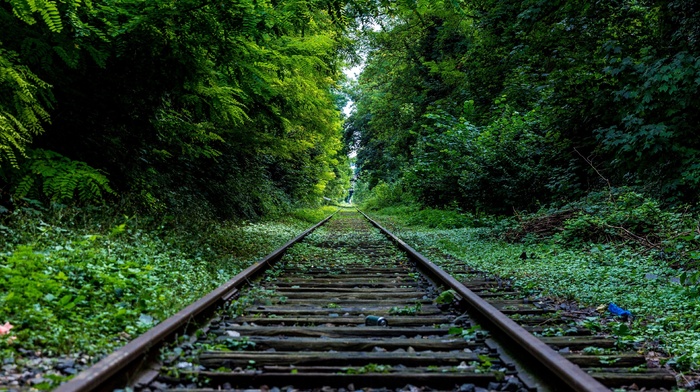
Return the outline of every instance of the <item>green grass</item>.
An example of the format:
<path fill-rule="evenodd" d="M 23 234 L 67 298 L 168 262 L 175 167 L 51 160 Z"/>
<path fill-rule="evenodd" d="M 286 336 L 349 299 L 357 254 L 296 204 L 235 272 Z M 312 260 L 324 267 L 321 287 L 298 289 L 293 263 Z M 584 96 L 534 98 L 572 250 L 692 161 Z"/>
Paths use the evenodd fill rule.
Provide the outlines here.
<path fill-rule="evenodd" d="M 293 211 L 288 215 L 296 220 L 308 222 L 313 224 L 318 222 L 338 210 L 338 207 L 334 206 L 325 206 L 318 208 L 300 208 Z"/>
<path fill-rule="evenodd" d="M 396 224 L 403 227 L 412 226 L 427 228 L 450 229 L 455 229 L 469 227 L 473 227 L 492 226 L 500 223 L 500 219 L 490 216 L 475 216 L 474 214 L 463 212 L 456 210 L 444 210 L 432 208 L 421 208 L 415 205 L 403 205 L 386 207 L 374 211 L 370 210 L 365 211 L 374 214 L 382 216 L 386 219 L 388 224 Z M 359 208 L 364 209 L 365 205 Z"/>
<path fill-rule="evenodd" d="M 99 358 L 125 343 L 232 277 L 250 264 L 297 235 L 328 214 L 327 208 L 293 213 L 273 221 L 256 223 L 202 222 L 188 226 L 155 225 L 147 219 L 102 217 L 91 220 L 85 219 L 86 210 L 71 214 L 33 209 L 18 210 L 12 215 L 4 215 L 0 228 L 3 240 L 0 244 L 0 325 L 9 322 L 14 326 L 10 333 L 0 337 L 0 357 L 22 359 L 19 349 L 41 352 L 41 356 L 59 356 L 85 354 Z"/>
<path fill-rule="evenodd" d="M 629 334 L 622 339 L 629 341 L 644 341 L 648 350 L 656 350 L 655 342 L 672 357 L 671 364 L 682 370 L 700 368 L 700 303 L 690 288 L 674 282 L 681 272 L 669 266 L 668 261 L 642 249 L 623 245 L 595 244 L 591 243 L 576 247 L 563 245 L 551 240 L 521 244 L 508 243 L 494 238 L 492 228 L 433 229 L 425 226 L 407 225 L 405 216 L 377 215 L 380 222 L 389 223 L 400 237 L 456 276 L 465 271 L 461 268 L 454 268 L 455 259 L 443 257 L 449 255 L 478 270 L 513 279 L 517 287 L 529 293 L 577 301 L 583 305 L 595 307 L 613 302 L 635 314 Z M 519 257 L 524 251 L 531 256 L 524 260 Z M 612 322 L 609 327 L 617 326 Z"/>

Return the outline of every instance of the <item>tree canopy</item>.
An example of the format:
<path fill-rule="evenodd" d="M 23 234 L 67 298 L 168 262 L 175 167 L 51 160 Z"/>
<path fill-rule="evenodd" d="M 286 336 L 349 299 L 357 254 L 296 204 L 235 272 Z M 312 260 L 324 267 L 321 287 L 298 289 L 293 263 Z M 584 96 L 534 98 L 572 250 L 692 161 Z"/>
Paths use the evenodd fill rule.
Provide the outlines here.
<path fill-rule="evenodd" d="M 358 149 L 358 161 L 364 181 L 372 188 L 381 181 L 405 188 L 425 205 L 437 206 L 455 205 L 462 208 L 500 213 L 578 197 L 593 189 L 612 186 L 633 186 L 671 203 L 696 202 L 700 184 L 700 140 L 696 135 L 700 84 L 699 5 L 692 1 L 621 0 L 615 1 L 429 1 L 417 0 L 381 4 L 374 24 L 380 28 L 366 29 L 363 36 L 369 51 L 365 70 L 351 92 L 357 108 L 345 126 L 345 140 Z"/>
<path fill-rule="evenodd" d="M 116 195 L 146 211 L 255 217 L 297 202 L 316 202 L 323 197 L 340 199 L 349 187 L 348 151 L 357 150 L 362 183 L 371 188 L 382 182 L 405 189 L 423 205 L 456 207 L 501 213 L 577 197 L 600 187 L 632 186 L 672 203 L 696 202 L 700 186 L 699 139 L 695 135 L 700 79 L 699 6 L 690 0 L 543 1 L 313 0 L 147 1 L 7 0 L 0 3 L 0 175 L 3 204 L 29 197 L 55 202 L 92 202 Z M 345 124 L 339 110 L 343 103 L 341 68 L 362 56 L 366 56 L 366 66 L 358 82 L 346 89 L 356 108 Z"/>
<path fill-rule="evenodd" d="M 219 2 L 183 0 L 132 1 L 14 0 L 1 2 L 0 10 L 0 170 L 5 197 L 44 197 L 60 203 L 69 197 L 72 183 L 84 182 L 86 172 L 61 177 L 62 192 L 42 192 L 61 165 L 74 160 L 86 163 L 90 176 L 107 176 L 114 187 L 100 188 L 101 182 L 95 182 L 93 191 L 72 194 L 89 202 L 113 191 L 126 193 L 140 206 L 156 212 L 171 208 L 188 211 L 203 203 L 202 211 L 213 211 L 223 216 L 256 216 L 296 201 L 317 201 L 323 196 L 342 197 L 348 186 L 347 157 L 341 153 L 341 117 L 338 106 L 338 83 L 349 40 L 343 33 L 349 20 L 342 14 L 342 3 L 331 0 L 309 1 L 239 0 Z M 35 149 L 51 150 L 51 155 L 33 153 Z"/>

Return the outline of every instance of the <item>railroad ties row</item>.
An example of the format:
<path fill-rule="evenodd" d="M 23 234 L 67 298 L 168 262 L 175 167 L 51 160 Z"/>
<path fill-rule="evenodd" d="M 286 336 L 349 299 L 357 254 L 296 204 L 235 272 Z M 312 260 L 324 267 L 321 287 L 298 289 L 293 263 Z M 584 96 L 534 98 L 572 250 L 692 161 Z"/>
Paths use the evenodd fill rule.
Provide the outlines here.
<path fill-rule="evenodd" d="M 609 387 L 626 387 L 635 390 L 671 389 L 677 385 L 675 376 L 665 368 L 648 366 L 645 356 L 634 350 L 634 345 L 627 343 L 622 338 L 596 334 L 597 317 L 586 318 L 591 315 L 586 310 L 577 310 L 574 305 L 555 303 L 551 301 L 531 299 L 513 289 L 508 281 L 490 277 L 471 269 L 467 266 L 456 263 L 449 269 L 463 278 L 463 284 L 557 351 L 567 359 L 581 367 L 601 383 Z"/>
<path fill-rule="evenodd" d="M 204 328 L 192 337 L 186 336 L 163 353 L 162 367 L 157 378 L 134 389 L 141 392 L 172 391 L 256 390 L 265 391 L 312 390 L 329 391 L 374 390 L 528 391 L 544 385 L 524 372 L 521 363 L 514 363 L 474 320 L 463 314 L 465 304 L 443 298 L 445 287 L 437 287 L 415 268 L 417 264 L 356 212 L 340 212 L 328 223 L 291 248 L 277 265 L 239 294 Z M 606 386 L 634 389 L 661 390 L 675 386 L 675 377 L 664 369 L 647 367 L 644 356 L 632 350 L 619 349 L 620 340 L 606 336 L 597 336 L 583 323 L 580 315 L 562 311 L 554 304 L 529 299 L 512 289 L 506 281 L 485 277 L 454 260 L 449 270 L 468 288 Z M 562 390 L 560 385 L 549 390 Z"/>
<path fill-rule="evenodd" d="M 180 391 L 249 390 L 276 391 L 299 390 L 349 391 L 357 389 L 389 390 L 530 391 L 516 373 L 515 367 L 487 342 L 486 335 L 466 316 L 437 306 L 434 300 L 442 292 L 418 272 L 413 262 L 356 212 L 341 212 L 327 224 L 290 249 L 277 265 L 236 299 L 196 336 L 164 352 L 164 367 L 155 381 L 136 387 L 142 392 L 162 390 Z"/>

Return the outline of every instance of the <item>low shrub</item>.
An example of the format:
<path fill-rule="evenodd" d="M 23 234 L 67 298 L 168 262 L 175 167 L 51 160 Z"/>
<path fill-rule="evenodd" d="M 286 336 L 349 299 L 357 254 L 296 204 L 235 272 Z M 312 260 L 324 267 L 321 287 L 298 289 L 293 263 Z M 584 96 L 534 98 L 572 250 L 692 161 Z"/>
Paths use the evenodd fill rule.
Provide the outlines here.
<path fill-rule="evenodd" d="M 449 210 L 443 210 L 428 208 L 417 211 L 408 217 L 407 222 L 410 225 L 419 225 L 430 228 L 451 229 L 470 227 L 474 226 L 474 219 L 470 214 Z"/>
<path fill-rule="evenodd" d="M 79 353 L 93 356 L 98 359 L 174 313 L 235 275 L 255 261 L 308 228 L 311 220 L 329 215 L 329 208 L 303 210 L 276 220 L 257 223 L 241 222 L 188 222 L 183 219 L 175 226 L 171 226 L 172 218 L 125 217 L 105 208 L 44 208 L 39 205 L 27 204 L 10 212 L 0 214 L 0 324 L 11 323 L 11 339 L 0 339 L 0 355 L 4 358 L 22 358 L 22 350 L 38 351 L 43 356 L 70 355 Z"/>
<path fill-rule="evenodd" d="M 641 247 L 656 254 L 661 258 L 695 260 L 696 250 L 700 248 L 700 222 L 691 208 L 686 206 L 673 209 L 663 206 L 661 202 L 629 188 L 614 188 L 609 190 L 589 193 L 585 198 L 557 208 L 544 209 L 534 214 L 518 216 L 518 224 L 513 228 L 504 232 L 503 237 L 512 242 L 528 242 L 552 238 L 557 242 L 567 245 L 588 247 L 591 243 L 598 244 L 627 244 Z"/>
<path fill-rule="evenodd" d="M 299 208 L 294 210 L 289 213 L 290 216 L 301 221 L 308 222 L 314 224 L 319 222 L 331 214 L 338 210 L 338 207 L 332 206 L 324 206 L 317 208 Z"/>
<path fill-rule="evenodd" d="M 413 198 L 401 182 L 387 183 L 381 182 L 365 194 L 361 203 L 362 208 L 369 211 L 374 211 L 389 207 L 411 204 L 414 202 Z"/>

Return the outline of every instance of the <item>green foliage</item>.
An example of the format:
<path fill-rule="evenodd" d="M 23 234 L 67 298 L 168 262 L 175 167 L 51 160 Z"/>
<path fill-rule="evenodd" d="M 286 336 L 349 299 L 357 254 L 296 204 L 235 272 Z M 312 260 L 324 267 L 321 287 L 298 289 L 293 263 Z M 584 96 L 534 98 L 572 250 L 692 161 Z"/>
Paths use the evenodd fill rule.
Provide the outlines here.
<path fill-rule="evenodd" d="M 49 116 L 41 101 L 41 94 L 50 86 L 24 66 L 18 64 L 18 56 L 15 52 L 6 50 L 0 45 L 0 165 L 18 167 L 17 155 L 23 155 L 27 144 L 31 141 L 32 136 L 43 132 L 42 123 L 49 122 Z"/>
<path fill-rule="evenodd" d="M 52 91 L 58 81 L 50 75 L 51 71 L 59 68 L 52 57 L 57 56 L 65 62 L 59 65 L 76 68 L 83 50 L 99 64 L 104 65 L 105 55 L 91 40 L 106 41 L 106 35 L 81 19 L 87 19 L 87 13 L 94 12 L 91 1 L 65 0 L 54 1 L 48 0 L 9 0 L 9 8 L 0 8 L 0 36 L 4 37 L 0 45 L 0 168 L 11 167 L 18 168 L 17 155 L 22 156 L 33 137 L 42 133 L 50 122 L 50 117 L 55 101 Z"/>
<path fill-rule="evenodd" d="M 694 109 L 700 102 L 697 86 L 700 81 L 700 53 L 679 52 L 668 55 L 651 47 L 640 48 L 638 53 L 630 53 L 613 41 L 606 44 L 608 66 L 604 69 L 612 79 L 617 79 L 621 89 L 615 91 L 616 98 L 624 107 L 617 124 L 595 131 L 602 148 L 613 153 L 616 158 L 612 163 L 621 170 L 627 171 L 635 180 L 648 182 L 647 187 L 660 190 L 661 194 L 674 201 L 688 199 L 688 192 L 694 192 L 700 185 L 700 167 L 697 163 L 700 152 L 700 146 L 693 137 L 695 130 L 690 124 L 698 121 Z"/>
<path fill-rule="evenodd" d="M 371 189 L 369 195 L 360 193 L 359 197 L 363 208 L 369 210 L 376 210 L 388 207 L 409 204 L 411 203 L 411 196 L 407 193 L 403 184 L 401 183 L 392 183 L 392 184 L 381 182 L 378 185 Z"/>
<path fill-rule="evenodd" d="M 456 293 L 454 290 L 446 290 L 441 293 L 434 301 L 436 304 L 441 305 L 448 305 L 454 302 Z"/>
<path fill-rule="evenodd" d="M 420 208 L 415 205 L 410 206 L 398 206 L 386 207 L 375 211 L 378 215 L 391 216 L 399 221 L 403 225 L 448 229 L 470 227 L 481 224 L 471 213 L 465 213 L 454 210 L 445 210 L 430 208 Z"/>
<path fill-rule="evenodd" d="M 284 2 L 278 7 L 266 2 L 237 1 L 229 5 L 211 4 L 195 7 L 191 14 L 184 15 L 176 3 L 164 2 L 165 9 L 147 8 L 136 11 L 148 17 L 147 27 L 156 29 L 156 33 L 140 28 L 122 38 L 127 42 L 138 41 L 137 45 L 157 43 L 160 51 L 169 54 L 163 58 L 157 53 L 141 53 L 131 62 L 140 63 L 145 58 L 162 63 L 163 68 L 174 70 L 175 84 L 169 75 L 152 75 L 150 67 L 134 71 L 138 78 L 154 78 L 162 83 L 147 93 L 159 104 L 143 113 L 158 132 L 157 141 L 138 137 L 135 145 L 121 134 L 116 136 L 147 161 L 157 161 L 155 177 L 192 177 L 187 194 L 204 199 L 225 216 L 240 215 L 250 218 L 286 209 L 293 202 L 319 203 L 329 183 L 336 188 L 329 193 L 340 193 L 344 183 L 334 183 L 343 170 L 335 168 L 348 163 L 338 158 L 340 117 L 330 90 L 338 76 L 333 53 L 339 46 L 334 23 L 324 9 L 316 8 L 294 1 Z M 161 188 L 148 191 L 158 199 L 167 200 L 176 178 L 166 178 Z M 179 44 L 171 44 L 168 38 L 172 34 L 183 38 Z"/>
<path fill-rule="evenodd" d="M 105 209 L 65 207 L 45 211 L 26 206 L 1 216 L 0 231 L 4 241 L 0 242 L 0 311 L 4 321 L 15 326 L 12 331 L 17 340 L 9 344 L 0 338 L 0 352 L 13 354 L 16 364 L 21 365 L 24 356 L 18 349 L 42 352 L 46 356 L 81 353 L 101 357 L 179 310 L 308 227 L 309 223 L 289 217 L 285 217 L 285 223 L 237 224 L 230 222 L 210 221 L 200 225 L 182 222 L 172 229 L 165 223 L 154 226 L 152 220 L 142 216 L 120 217 Z M 230 349 L 249 349 L 253 344 L 242 339 L 224 342 Z"/>
<path fill-rule="evenodd" d="M 456 203 L 463 207 L 499 212 L 504 212 L 513 207 L 525 208 L 541 200 L 548 200 L 554 188 L 567 187 L 565 173 L 552 169 L 550 165 L 558 155 L 541 124 L 538 113 L 534 111 L 523 114 L 514 111 L 505 104 L 502 116 L 486 127 L 477 127 L 462 118 L 457 119 L 444 112 L 426 114 L 431 123 L 424 125 L 425 135 L 416 143 L 411 170 L 405 175 L 406 181 L 422 202 L 427 205 L 441 206 Z"/>
<path fill-rule="evenodd" d="M 686 287 L 685 292 L 689 297 L 697 299 L 700 298 L 700 271 L 696 270 L 691 271 L 683 271 L 679 278 L 680 282 Z M 699 258 L 695 257 L 696 261 Z"/>
<path fill-rule="evenodd" d="M 591 195 L 581 212 L 576 217 L 565 222 L 564 230 L 561 236 L 567 241 L 583 243 L 590 242 L 609 242 L 619 237 L 619 232 L 622 228 L 641 234 L 658 233 L 658 226 L 662 218 L 662 214 L 657 201 L 646 199 L 638 193 L 629 191 L 613 197 L 611 201 L 606 193 L 602 192 Z"/>
<path fill-rule="evenodd" d="M 60 32 L 63 27 L 57 3 L 49 0 L 9 0 L 13 13 L 24 22 L 28 24 L 33 24 L 37 22 L 33 14 L 39 14 L 41 18 L 51 32 Z M 74 0 L 70 1 L 71 5 L 76 6 L 81 2 Z"/>
<path fill-rule="evenodd" d="M 319 204 L 323 197 L 342 198 L 350 186 L 347 159 L 341 152 L 339 111 L 333 89 L 340 78 L 341 50 L 350 42 L 340 34 L 347 21 L 330 6 L 294 0 L 277 3 L 237 0 L 228 4 L 162 0 L 148 2 L 130 1 L 109 4 L 63 0 L 13 0 L 0 13 L 0 130 L 0 162 L 5 172 L 21 164 L 16 158 L 22 155 L 32 136 L 47 130 L 33 147 L 58 152 L 70 159 L 106 171 L 132 208 L 153 213 L 185 214 L 194 206 L 198 215 L 255 218 L 288 210 L 296 203 Z M 4 178 L 24 194 L 31 183 L 24 175 Z M 80 167 L 82 177 L 106 190 L 97 177 Z M 62 188 L 48 197 L 66 202 L 69 189 Z M 80 196 L 98 198 L 94 185 L 91 193 L 76 189 Z"/>
<path fill-rule="evenodd" d="M 84 203 L 98 203 L 103 201 L 106 194 L 114 194 L 105 175 L 83 162 L 71 160 L 55 152 L 41 149 L 37 149 L 30 153 L 29 162 L 24 164 L 18 176 L 20 178 L 14 190 L 14 196 L 17 200 L 27 197 L 37 198 L 42 196 L 48 198 L 51 202 L 62 203 L 75 200 Z"/>
<path fill-rule="evenodd" d="M 296 219 L 314 224 L 319 222 L 331 214 L 337 211 L 338 209 L 337 207 L 329 206 L 324 206 L 324 207 L 312 209 L 313 208 L 301 208 L 295 209 L 288 214 Z"/>
<path fill-rule="evenodd" d="M 689 257 L 694 249 L 700 244 L 692 233 L 696 228 L 696 223 L 692 213 L 682 210 L 674 211 L 662 210 L 660 202 L 627 188 L 618 188 L 603 192 L 590 193 L 587 198 L 581 201 L 567 205 L 563 209 L 573 209 L 579 211 L 576 216 L 566 221 L 557 239 L 576 244 L 619 242 L 627 242 L 648 248 L 655 249 L 666 255 L 675 255 L 676 261 Z"/>
<path fill-rule="evenodd" d="M 452 210 L 442 210 L 430 208 L 425 208 L 408 215 L 405 222 L 410 225 L 420 225 L 433 228 L 453 229 L 456 228 L 472 227 L 475 223 L 475 221 L 471 214 Z"/>
<path fill-rule="evenodd" d="M 10 309 L 19 305 L 24 305 L 26 301 L 33 303 L 44 297 L 53 300 L 58 297 L 52 293 L 58 291 L 61 287 L 60 280 L 55 280 L 51 276 L 43 274 L 44 258 L 42 255 L 35 253 L 31 247 L 20 247 L 7 262 L 4 269 L 5 288 L 11 289 L 4 296 L 4 313 L 9 313 Z"/>
<path fill-rule="evenodd" d="M 587 2 L 491 1 L 448 3 L 381 3 L 374 23 L 382 28 L 360 33 L 368 49 L 367 65 L 356 84 L 347 88 L 357 107 L 346 123 L 345 142 L 357 149 L 360 174 L 370 189 L 382 182 L 403 182 L 421 204 L 438 208 L 456 203 L 464 210 L 509 213 L 516 209 L 532 209 L 556 200 L 574 200 L 589 191 L 611 186 L 631 186 L 668 204 L 696 203 L 700 184 L 697 140 L 693 126 L 697 120 L 700 46 L 696 42 L 700 10 L 693 1 L 679 0 L 662 3 L 629 1 L 600 3 L 593 6 Z"/>
<path fill-rule="evenodd" d="M 343 150 L 340 150 L 334 159 L 338 163 L 332 166 L 333 174 L 331 179 L 326 184 L 324 191 L 324 197 L 327 197 L 338 202 L 343 202 L 347 198 L 351 185 L 350 180 L 353 175 L 352 169 L 350 168 L 349 159 L 346 155 L 343 154 Z M 329 172 L 326 177 L 331 177 Z"/>
<path fill-rule="evenodd" d="M 159 138 L 165 147 L 155 152 L 163 159 L 167 159 L 172 158 L 174 154 L 189 158 L 214 158 L 223 154 L 215 148 L 216 144 L 225 141 L 216 131 L 212 124 L 200 123 L 194 122 L 186 111 L 180 113 L 173 111 L 162 109 L 156 115 L 157 120 L 155 124 L 159 134 Z"/>
<path fill-rule="evenodd" d="M 483 234 L 491 228 L 433 229 L 417 226 L 400 226 L 402 239 L 458 278 L 466 266 L 488 274 L 512 279 L 516 287 L 530 294 L 575 301 L 584 306 L 597 306 L 614 302 L 631 311 L 636 316 L 630 325 L 619 323 L 606 323 L 597 316 L 582 321 L 581 328 L 618 334 L 620 345 L 627 345 L 644 340 L 655 342 L 673 358 L 671 365 L 683 369 L 697 369 L 700 365 L 700 330 L 691 326 L 700 325 L 700 303 L 695 295 L 695 284 L 686 281 L 699 271 L 688 251 L 686 258 L 680 256 L 681 251 L 673 245 L 673 241 L 686 242 L 678 236 L 689 237 L 688 241 L 696 241 L 695 235 L 683 234 L 687 230 L 696 230 L 697 222 L 687 227 L 686 215 L 680 212 L 661 214 L 667 218 L 649 222 L 662 230 L 657 234 L 669 248 L 647 250 L 645 246 L 618 244 L 593 244 L 570 246 L 562 242 L 542 240 L 535 243 L 511 244 Z M 627 190 L 616 195 L 617 201 L 609 201 L 611 210 L 591 212 L 596 215 L 610 213 L 623 223 L 632 223 L 637 216 L 653 210 L 653 202 Z M 380 223 L 401 221 L 397 217 L 381 216 Z M 450 332 L 459 336 L 465 330 L 456 328 Z M 673 222 L 672 231 L 661 222 Z M 531 256 L 524 260 L 519 257 L 524 251 Z M 680 267 L 685 273 L 679 284 Z M 605 354 L 591 349 L 590 353 L 596 355 Z M 680 253 L 673 256 L 669 247 Z M 610 194 L 604 193 L 600 199 L 605 199 Z"/>

